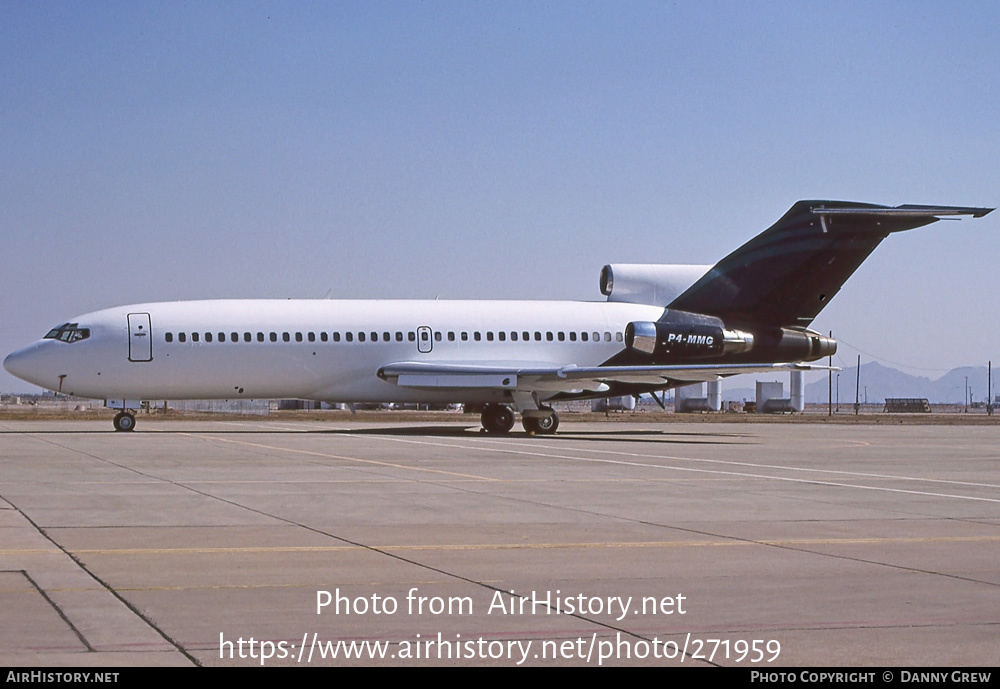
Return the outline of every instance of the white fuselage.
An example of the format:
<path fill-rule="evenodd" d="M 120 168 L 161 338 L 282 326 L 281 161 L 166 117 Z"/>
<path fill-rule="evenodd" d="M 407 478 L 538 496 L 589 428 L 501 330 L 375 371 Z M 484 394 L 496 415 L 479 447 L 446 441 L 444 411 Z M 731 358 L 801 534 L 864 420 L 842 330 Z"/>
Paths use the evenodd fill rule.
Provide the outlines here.
<path fill-rule="evenodd" d="M 4 363 L 12 373 L 39 386 L 77 396 L 95 398 L 178 399 L 298 398 L 336 402 L 488 402 L 500 399 L 503 393 L 488 389 L 430 389 L 401 386 L 376 376 L 381 366 L 400 362 L 479 363 L 519 366 L 561 365 L 597 366 L 623 350 L 622 334 L 629 321 L 658 319 L 664 307 L 607 302 L 361 300 L 210 300 L 138 304 L 99 311 L 73 318 L 72 324 L 89 330 L 87 338 L 72 342 L 42 339 L 10 355 Z"/>

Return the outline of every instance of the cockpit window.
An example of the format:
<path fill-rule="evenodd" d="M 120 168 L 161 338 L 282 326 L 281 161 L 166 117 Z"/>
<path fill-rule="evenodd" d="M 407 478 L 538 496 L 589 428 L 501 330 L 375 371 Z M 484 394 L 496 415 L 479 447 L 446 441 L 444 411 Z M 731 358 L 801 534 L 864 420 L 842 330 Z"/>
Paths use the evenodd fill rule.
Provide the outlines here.
<path fill-rule="evenodd" d="M 65 323 L 51 330 L 45 335 L 43 339 L 56 339 L 64 342 L 71 343 L 86 339 L 90 337 L 90 328 L 79 328 L 77 323 Z"/>

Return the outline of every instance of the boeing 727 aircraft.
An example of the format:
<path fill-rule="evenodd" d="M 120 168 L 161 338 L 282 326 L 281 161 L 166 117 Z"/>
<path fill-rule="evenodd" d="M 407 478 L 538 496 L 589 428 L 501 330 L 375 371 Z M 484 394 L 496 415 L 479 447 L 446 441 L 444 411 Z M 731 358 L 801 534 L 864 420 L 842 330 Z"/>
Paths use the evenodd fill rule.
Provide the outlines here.
<path fill-rule="evenodd" d="M 528 433 L 555 433 L 559 420 L 549 404 L 554 400 L 589 399 L 662 391 L 683 385 L 743 373 L 816 368 L 808 363 L 834 354 L 837 342 L 807 327 L 878 244 L 889 234 L 932 224 L 944 216 L 985 216 L 992 208 L 905 205 L 894 207 L 835 201 L 799 201 L 771 227 L 712 266 L 618 264 L 605 266 L 600 279 L 607 302 L 516 301 L 314 300 L 218 300 L 137 304 L 88 313 L 56 326 L 40 340 L 5 357 L 4 368 L 25 381 L 68 395 L 102 399 L 119 410 L 113 423 L 117 431 L 131 431 L 136 423 L 131 411 L 139 400 L 290 398 L 336 402 L 464 403 L 485 405 L 481 419 L 484 430 L 502 434 L 512 429 L 517 411 Z"/>

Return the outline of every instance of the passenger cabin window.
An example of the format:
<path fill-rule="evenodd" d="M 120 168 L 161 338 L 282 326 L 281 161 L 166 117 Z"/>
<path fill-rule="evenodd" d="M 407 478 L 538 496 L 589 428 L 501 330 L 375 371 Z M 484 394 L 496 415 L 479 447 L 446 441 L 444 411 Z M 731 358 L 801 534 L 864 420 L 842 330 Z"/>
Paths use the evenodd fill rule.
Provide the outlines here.
<path fill-rule="evenodd" d="M 328 340 L 328 335 L 326 331 L 324 331 L 320 333 L 320 338 L 322 342 L 327 342 Z"/>
<path fill-rule="evenodd" d="M 250 332 L 244 332 L 244 340 L 246 343 L 250 343 L 252 341 L 252 337 Z"/>
<path fill-rule="evenodd" d="M 302 342 L 303 340 L 303 336 L 301 332 L 296 332 L 295 335 L 295 341 L 298 342 Z"/>
<path fill-rule="evenodd" d="M 345 339 L 348 343 L 353 341 L 353 333 L 349 331 L 345 333 Z"/>
<path fill-rule="evenodd" d="M 339 332 L 335 331 L 334 333 L 333 331 L 332 337 L 334 342 L 340 342 L 341 338 L 341 336 Z"/>
<path fill-rule="evenodd" d="M 181 344 L 182 343 L 186 342 L 186 333 L 182 332 L 181 332 L 179 333 L 178 334 L 178 340 Z"/>
<path fill-rule="evenodd" d="M 206 332 L 205 334 L 204 341 L 208 343 L 212 342 L 213 340 L 213 336 L 211 332 Z"/>
<path fill-rule="evenodd" d="M 168 332 L 166 333 L 165 334 L 165 342 L 169 343 L 173 342 L 173 333 L 169 332 Z"/>
<path fill-rule="evenodd" d="M 269 339 L 273 344 L 273 342 L 277 342 L 277 333 L 275 332 L 270 332 L 269 335 Z"/>
<path fill-rule="evenodd" d="M 402 331 L 396 331 L 395 334 L 395 339 L 397 342 L 401 342 L 404 340 Z"/>
<path fill-rule="evenodd" d="M 366 335 L 363 331 L 358 333 L 358 341 L 361 342 L 365 342 L 366 340 Z"/>
<path fill-rule="evenodd" d="M 199 342 L 199 338 L 200 336 L 198 332 L 193 332 L 191 335 L 192 342 Z"/>

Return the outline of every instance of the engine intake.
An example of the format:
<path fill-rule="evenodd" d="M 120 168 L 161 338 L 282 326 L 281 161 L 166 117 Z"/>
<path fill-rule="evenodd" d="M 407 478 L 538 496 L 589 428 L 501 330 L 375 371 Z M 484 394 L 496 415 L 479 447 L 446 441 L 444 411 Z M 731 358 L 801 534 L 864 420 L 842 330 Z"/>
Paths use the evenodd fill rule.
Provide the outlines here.
<path fill-rule="evenodd" d="M 712 266 L 707 265 L 659 264 L 611 264 L 603 267 L 600 278 L 601 292 L 611 301 L 665 306 L 674 300 L 707 273 Z"/>

